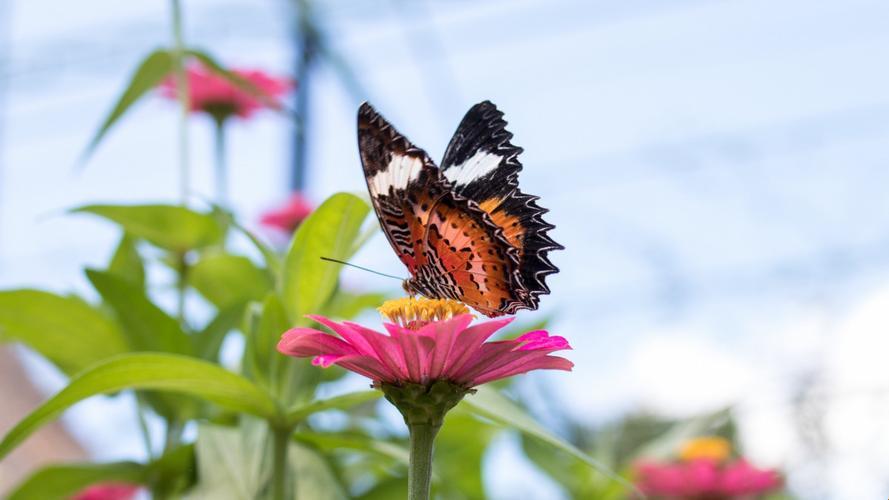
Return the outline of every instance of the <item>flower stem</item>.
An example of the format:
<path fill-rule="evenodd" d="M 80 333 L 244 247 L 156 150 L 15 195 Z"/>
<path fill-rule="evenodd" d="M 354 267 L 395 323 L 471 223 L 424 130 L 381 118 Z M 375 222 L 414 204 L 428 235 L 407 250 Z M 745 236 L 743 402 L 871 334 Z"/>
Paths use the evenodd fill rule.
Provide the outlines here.
<path fill-rule="evenodd" d="M 180 0 L 171 0 L 173 39 L 174 69 L 177 95 L 180 105 L 179 134 L 180 195 L 182 204 L 186 203 L 190 188 L 189 154 L 188 147 L 188 116 L 190 109 L 190 97 L 187 78 L 185 70 L 185 48 L 182 31 L 182 12 Z"/>
<path fill-rule="evenodd" d="M 397 384 L 383 383 L 379 385 L 387 400 L 395 406 L 403 416 L 410 433 L 410 451 L 408 485 L 408 500 L 428 500 L 430 496 L 434 439 L 443 424 L 446 413 L 460 402 L 461 398 L 474 391 L 441 379 L 428 384 L 405 383 Z"/>
<path fill-rule="evenodd" d="M 188 264 L 185 252 L 179 252 L 176 254 L 177 290 L 177 318 L 179 322 L 183 327 L 187 327 L 186 316 L 186 301 L 188 278 Z"/>
<path fill-rule="evenodd" d="M 215 127 L 215 163 L 216 171 L 215 173 L 216 203 L 227 209 L 228 201 L 227 186 L 228 182 L 227 177 L 227 172 L 225 136 L 225 119 L 214 119 Z"/>
<path fill-rule="evenodd" d="M 272 500 L 285 500 L 287 497 L 287 455 L 289 439 L 291 434 L 289 429 L 272 427 L 271 431 L 273 438 L 273 465 L 272 488 Z"/>
<path fill-rule="evenodd" d="M 152 446 L 151 435 L 147 422 L 145 414 L 145 404 L 141 396 L 135 392 L 134 397 L 136 405 L 136 411 L 139 427 L 146 453 L 150 459 L 154 459 L 154 454 Z"/>
<path fill-rule="evenodd" d="M 425 424 L 414 424 L 409 426 L 410 440 L 410 452 L 408 482 L 408 500 L 428 500 L 430 496 L 434 439 L 440 427 L 427 423 Z"/>

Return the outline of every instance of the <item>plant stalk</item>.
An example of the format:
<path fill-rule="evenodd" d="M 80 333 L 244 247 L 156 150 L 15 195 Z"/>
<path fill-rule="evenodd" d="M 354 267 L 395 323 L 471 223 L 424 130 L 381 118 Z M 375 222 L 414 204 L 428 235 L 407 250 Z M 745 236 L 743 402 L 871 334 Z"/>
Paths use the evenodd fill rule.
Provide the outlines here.
<path fill-rule="evenodd" d="M 187 328 L 186 313 L 186 301 L 188 277 L 188 264 L 185 252 L 179 252 L 176 254 L 177 290 L 177 319 L 183 328 Z"/>
<path fill-rule="evenodd" d="M 289 429 L 272 427 L 271 431 L 273 439 L 273 465 L 272 488 L 272 500 L 285 500 L 287 497 L 287 459 L 289 439 L 291 433 Z"/>
<path fill-rule="evenodd" d="M 190 94 L 188 81 L 185 68 L 185 47 L 183 39 L 181 0 L 171 0 L 173 39 L 174 71 L 178 100 L 180 104 L 179 131 L 180 198 L 183 206 L 186 202 L 190 189 L 190 176 L 188 138 L 188 117 L 190 110 Z"/>
<path fill-rule="evenodd" d="M 134 392 L 134 397 L 136 405 L 136 412 L 140 431 L 146 451 L 147 456 L 152 460 L 154 457 L 154 452 L 152 446 L 151 435 L 145 415 L 146 406 L 142 398 L 138 393 Z"/>
<path fill-rule="evenodd" d="M 410 440 L 410 453 L 408 483 L 408 500 L 428 500 L 430 496 L 434 439 L 440 427 L 429 423 L 413 424 L 409 426 Z"/>
<path fill-rule="evenodd" d="M 214 119 L 215 127 L 215 187 L 216 203 L 224 208 L 228 208 L 228 177 L 228 167 L 226 159 L 225 119 Z"/>

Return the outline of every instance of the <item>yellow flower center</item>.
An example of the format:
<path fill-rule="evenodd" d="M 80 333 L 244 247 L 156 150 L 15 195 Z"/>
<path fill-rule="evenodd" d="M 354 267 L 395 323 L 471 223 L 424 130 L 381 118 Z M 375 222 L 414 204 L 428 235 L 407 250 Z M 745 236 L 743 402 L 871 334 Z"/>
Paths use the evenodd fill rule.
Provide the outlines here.
<path fill-rule="evenodd" d="M 381 315 L 388 320 L 403 327 L 416 330 L 431 322 L 449 319 L 458 315 L 469 313 L 469 309 L 464 304 L 452 300 L 405 297 L 386 301 L 378 309 Z"/>
<path fill-rule="evenodd" d="M 679 459 L 687 461 L 698 459 L 709 459 L 717 462 L 721 462 L 727 459 L 731 452 L 731 445 L 726 439 L 714 436 L 710 436 L 692 439 L 686 442 L 679 452 Z"/>

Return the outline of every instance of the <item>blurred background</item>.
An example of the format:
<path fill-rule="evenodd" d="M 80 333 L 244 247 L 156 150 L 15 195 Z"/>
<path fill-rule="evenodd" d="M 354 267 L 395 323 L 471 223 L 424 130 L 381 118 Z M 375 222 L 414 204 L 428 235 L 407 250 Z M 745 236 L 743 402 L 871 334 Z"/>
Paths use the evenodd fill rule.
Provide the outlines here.
<path fill-rule="evenodd" d="M 504 112 L 523 154 L 522 190 L 539 195 L 557 229 L 550 234 L 567 248 L 551 257 L 562 272 L 549 278 L 553 294 L 542 299 L 542 311 L 520 313 L 521 321 L 550 318 L 551 330 L 570 339 L 576 368 L 572 374 L 536 374 L 521 381 L 542 418 L 595 428 L 637 413 L 679 420 L 729 409 L 743 453 L 759 464 L 782 468 L 791 491 L 802 499 L 886 498 L 889 485 L 889 364 L 885 360 L 889 312 L 889 129 L 888 3 L 878 1 L 638 0 L 621 1 L 466 0 L 314 1 L 185 0 L 185 38 L 233 67 L 260 68 L 298 81 L 289 105 L 300 118 L 270 112 L 231 125 L 228 138 L 231 206 L 250 227 L 297 188 L 317 203 L 335 191 L 366 191 L 355 144 L 355 112 L 360 101 L 368 100 L 412 141 L 439 159 L 455 127 L 470 105 L 489 98 Z M 83 203 L 176 201 L 178 194 L 176 105 L 159 97 L 148 98 L 126 116 L 84 165 L 77 160 L 145 53 L 169 43 L 169 14 L 166 2 L 0 0 L 0 288 L 39 287 L 61 292 L 89 290 L 80 268 L 105 262 L 118 235 L 112 226 L 63 212 Z M 69 411 L 63 420 L 76 441 L 70 454 L 88 453 L 99 459 L 139 458 L 143 452 L 126 398 L 94 398 Z M 520 442 L 505 435 L 485 454 L 485 485 L 493 498 L 563 498 L 564 491 L 523 457 Z M 196 118 L 190 126 L 194 197 L 212 198 L 212 124 Z M 383 237 L 378 235 L 353 261 L 384 273 L 406 274 Z M 31 380 L 42 394 L 59 389 L 65 378 L 22 348 L 15 351 Z M 399 290 L 397 282 L 349 269 L 344 278 L 354 288 Z M 26 410 L 35 405 L 14 375 L 3 375 L 5 400 Z"/>

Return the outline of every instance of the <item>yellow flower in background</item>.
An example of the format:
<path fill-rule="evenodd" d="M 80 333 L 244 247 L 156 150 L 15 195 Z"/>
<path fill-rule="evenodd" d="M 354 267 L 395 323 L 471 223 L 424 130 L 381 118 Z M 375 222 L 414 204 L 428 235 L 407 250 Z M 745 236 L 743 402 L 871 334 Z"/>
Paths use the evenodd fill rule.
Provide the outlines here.
<path fill-rule="evenodd" d="M 679 458 L 684 461 L 690 461 L 698 459 L 709 459 L 717 462 L 721 462 L 727 459 L 731 453 L 732 447 L 728 440 L 715 436 L 707 436 L 689 440 L 679 451 Z"/>

